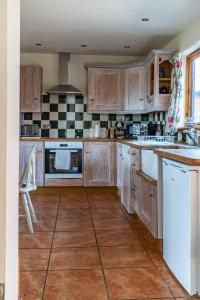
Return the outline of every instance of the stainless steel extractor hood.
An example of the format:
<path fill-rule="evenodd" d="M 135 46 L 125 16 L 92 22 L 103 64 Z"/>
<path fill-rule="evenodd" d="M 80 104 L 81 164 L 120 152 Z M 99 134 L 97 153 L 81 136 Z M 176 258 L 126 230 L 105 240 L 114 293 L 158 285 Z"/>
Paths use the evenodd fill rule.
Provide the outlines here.
<path fill-rule="evenodd" d="M 82 92 L 81 91 L 70 84 L 70 54 L 68 53 L 60 53 L 59 56 L 59 82 L 60 84 L 49 90 L 48 93 L 51 95 L 55 95 L 82 94 Z"/>

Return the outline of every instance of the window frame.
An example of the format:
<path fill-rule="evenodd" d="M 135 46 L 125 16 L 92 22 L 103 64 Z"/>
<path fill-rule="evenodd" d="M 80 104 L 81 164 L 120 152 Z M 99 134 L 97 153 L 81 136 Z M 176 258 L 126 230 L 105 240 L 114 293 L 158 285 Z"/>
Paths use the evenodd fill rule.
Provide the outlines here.
<path fill-rule="evenodd" d="M 191 109 L 192 101 L 191 97 L 192 93 L 192 64 L 194 60 L 200 57 L 200 48 L 198 49 L 189 55 L 187 56 L 186 61 L 186 93 L 185 110 L 185 118 L 190 118 L 191 116 Z"/>

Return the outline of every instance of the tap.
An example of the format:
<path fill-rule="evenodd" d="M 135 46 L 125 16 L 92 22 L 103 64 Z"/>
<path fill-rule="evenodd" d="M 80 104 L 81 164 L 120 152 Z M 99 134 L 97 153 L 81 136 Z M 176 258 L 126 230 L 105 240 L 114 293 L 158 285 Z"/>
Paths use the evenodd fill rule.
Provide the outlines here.
<path fill-rule="evenodd" d="M 195 146 L 200 147 L 200 135 L 194 128 L 189 130 L 184 130 L 183 133 L 186 133 L 188 136 L 192 141 L 194 145 Z"/>

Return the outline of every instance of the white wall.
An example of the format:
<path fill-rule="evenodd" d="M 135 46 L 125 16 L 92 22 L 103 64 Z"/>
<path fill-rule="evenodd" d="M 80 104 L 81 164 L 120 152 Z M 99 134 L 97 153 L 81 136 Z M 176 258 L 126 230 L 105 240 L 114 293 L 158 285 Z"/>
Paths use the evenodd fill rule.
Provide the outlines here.
<path fill-rule="evenodd" d="M 135 56 L 122 56 L 100 55 L 77 55 L 71 54 L 71 62 L 70 66 L 71 74 L 71 84 L 83 91 L 85 94 L 87 90 L 87 72 L 85 68 L 84 69 L 84 64 L 89 63 L 127 63 L 137 61 L 143 59 Z M 21 53 L 21 64 L 38 64 L 42 66 L 44 75 L 43 76 L 43 81 L 44 91 L 46 91 L 57 84 L 59 80 L 58 69 L 59 62 L 58 58 L 58 54 L 31 53 Z"/>
<path fill-rule="evenodd" d="M 18 188 L 19 134 L 19 74 L 20 52 L 20 0 L 1 0 L 0 3 L 0 87 L 0 172 L 0 282 L 5 283 L 5 300 L 18 300 Z"/>
<path fill-rule="evenodd" d="M 190 52 L 195 50 L 195 47 L 200 47 L 200 19 L 197 20 L 189 26 L 181 33 L 173 39 L 167 44 L 165 45 L 164 49 L 174 50 L 178 52 L 183 52 L 188 51 Z"/>

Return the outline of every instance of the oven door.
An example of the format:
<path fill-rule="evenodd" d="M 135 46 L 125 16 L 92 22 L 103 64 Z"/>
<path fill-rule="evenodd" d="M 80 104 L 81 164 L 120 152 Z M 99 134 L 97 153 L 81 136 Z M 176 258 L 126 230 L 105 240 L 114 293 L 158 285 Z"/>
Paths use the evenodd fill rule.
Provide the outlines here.
<path fill-rule="evenodd" d="M 82 149 L 57 148 L 53 148 L 55 149 L 45 149 L 45 178 L 50 178 L 54 179 L 59 178 L 57 179 L 66 178 L 70 179 L 77 178 L 82 178 Z"/>

